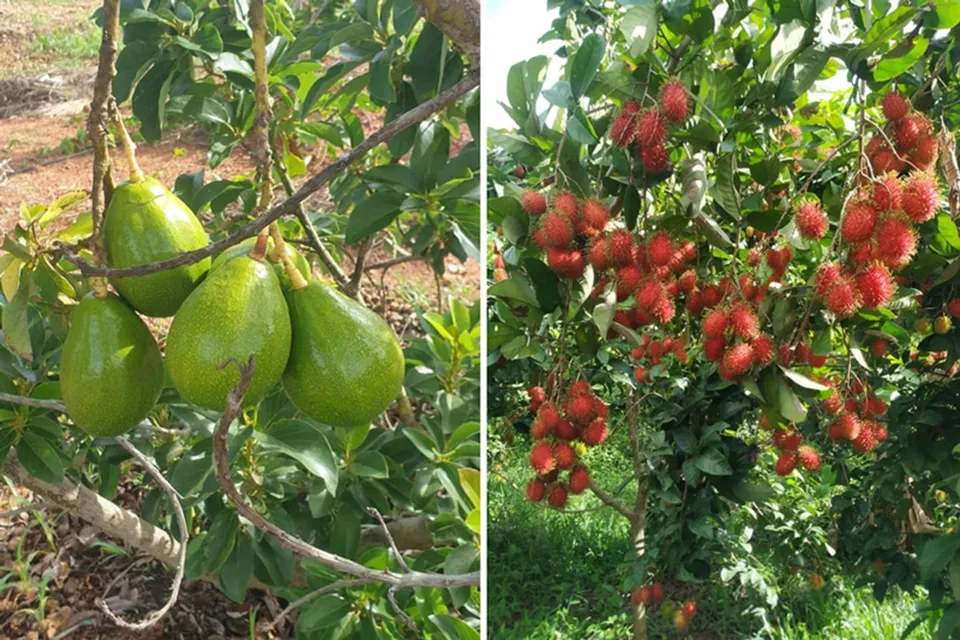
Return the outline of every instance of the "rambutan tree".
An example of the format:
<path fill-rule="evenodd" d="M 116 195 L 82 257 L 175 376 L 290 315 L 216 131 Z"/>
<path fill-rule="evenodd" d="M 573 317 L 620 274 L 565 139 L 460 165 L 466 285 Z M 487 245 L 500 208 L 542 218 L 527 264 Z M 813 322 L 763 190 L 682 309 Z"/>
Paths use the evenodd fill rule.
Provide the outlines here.
<path fill-rule="evenodd" d="M 960 628 L 960 534 L 953 532 L 960 499 L 960 430 L 956 430 L 958 335 L 951 324 L 960 314 L 960 238 L 956 224 L 960 186 L 952 132 L 960 120 L 957 96 L 957 9 L 953 5 L 832 7 L 692 3 L 547 3 L 561 11 L 542 41 L 557 41 L 562 79 L 546 88 L 547 57 L 519 61 L 509 72 L 505 107 L 517 128 L 490 131 L 488 202 L 490 273 L 489 331 L 491 412 L 508 415 L 510 388 L 526 390 L 530 443 L 531 473 L 526 497 L 551 509 L 568 510 L 579 494 L 592 494 L 629 520 L 636 554 L 630 601 L 636 638 L 647 637 L 647 609 L 668 599 L 672 622 L 681 633 L 697 625 L 695 601 L 675 602 L 662 584 L 719 580 L 725 515 L 745 503 L 766 501 L 774 494 L 756 465 L 770 466 L 785 481 L 834 486 L 833 513 L 842 532 L 837 557 L 851 571 L 861 571 L 881 599 L 890 585 L 925 586 L 930 596 L 917 621 L 938 620 L 943 638 Z M 609 432 L 627 429 L 632 465 L 619 487 L 600 487 L 590 478 L 590 448 L 606 446 Z M 823 587 L 823 575 L 810 574 L 812 588 Z"/>

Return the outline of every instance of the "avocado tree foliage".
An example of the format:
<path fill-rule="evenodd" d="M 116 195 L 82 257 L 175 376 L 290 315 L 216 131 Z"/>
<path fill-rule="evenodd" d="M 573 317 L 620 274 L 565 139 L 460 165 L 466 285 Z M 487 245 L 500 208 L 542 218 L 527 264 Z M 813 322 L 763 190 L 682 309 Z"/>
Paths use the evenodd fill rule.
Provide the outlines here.
<path fill-rule="evenodd" d="M 960 499 L 960 435 L 949 416 L 956 412 L 960 250 L 956 222 L 960 184 L 953 134 L 960 122 L 958 3 L 817 3 L 549 1 L 558 16 L 540 41 L 555 44 L 561 80 L 545 87 L 550 60 L 544 55 L 516 63 L 508 74 L 505 108 L 516 127 L 489 131 L 488 217 L 492 258 L 488 308 L 491 415 L 515 415 L 517 402 L 529 403 L 531 477 L 527 497 L 563 511 L 578 492 L 591 493 L 630 520 L 636 556 L 629 584 L 635 637 L 646 638 L 648 605 L 664 600 L 663 583 L 729 580 L 739 573 L 724 564 L 725 516 L 747 503 L 760 510 L 774 493 L 756 465 L 770 466 L 789 483 L 830 491 L 838 545 L 804 543 L 782 555 L 831 554 L 883 598 L 891 586 L 926 588 L 929 597 L 914 624 L 939 620 L 941 638 L 960 630 L 960 539 L 955 531 Z M 599 487 L 589 478 L 590 450 L 618 428 L 628 430 L 633 468 L 618 487 Z M 698 621 L 681 607 L 671 619 L 678 629 L 696 628 Z M 813 589 L 823 585 L 822 576 L 811 574 Z"/>
<path fill-rule="evenodd" d="M 454 14 L 438 14 L 436 2 L 398 0 L 323 3 L 323 12 L 293 12 L 286 2 L 109 1 L 94 16 L 105 30 L 89 124 L 94 151 L 92 190 L 62 195 L 48 205 L 23 205 L 18 226 L 4 241 L 0 264 L 3 298 L 0 376 L 0 460 L 13 480 L 173 568 L 190 580 L 209 579 L 240 603 L 250 587 L 267 588 L 293 604 L 279 619 L 259 621 L 264 630 L 297 611 L 297 637 L 408 637 L 479 638 L 479 309 L 451 299 L 444 313 L 421 313 L 421 337 L 406 340 L 397 409 L 355 427 L 356 415 L 327 422 L 309 417 L 321 410 L 287 396 L 288 384 L 274 384 L 245 400 L 252 376 L 277 365 L 241 354 L 217 364 L 237 382 L 222 399 L 186 400 L 179 390 L 194 385 L 166 367 L 146 419 L 121 437 L 74 419 L 67 407 L 78 404 L 62 393 L 64 347 L 80 301 L 106 300 L 134 326 L 146 327 L 128 307 L 145 312 L 133 286 L 118 298 L 105 287 L 199 266 L 188 287 L 216 299 L 214 275 L 241 263 L 283 288 L 291 306 L 300 291 L 328 290 L 310 280 L 315 261 L 333 284 L 357 298 L 368 250 L 381 243 L 402 258 L 426 260 L 440 274 L 446 257 L 476 256 L 480 236 L 478 144 L 452 145 L 468 128 L 476 141 L 479 122 L 479 9 L 475 2 L 461 2 Z M 245 148 L 257 162 L 251 175 L 207 181 L 204 171 L 179 176 L 171 188 L 213 241 L 144 262 L 117 264 L 119 251 L 108 246 L 111 195 L 139 184 L 154 194 L 167 192 L 140 174 L 120 108 L 129 102 L 143 140 L 158 140 L 168 128 L 192 126 L 208 135 L 211 168 Z M 144 484 L 143 509 L 136 515 L 110 502 L 131 456 L 154 477 Z M 122 170 L 110 164 L 110 136 L 121 144 L 130 166 L 130 183 L 121 183 Z M 309 197 L 326 185 L 334 203 L 332 210 L 316 210 Z M 365 131 L 361 114 L 383 114 L 383 128 Z M 92 381 L 98 398 L 125 386 L 99 387 Z M 381 323 L 353 309 L 353 322 Z M 157 621 L 172 602 L 134 627 Z M 202 307 L 189 323 L 203 323 Z M 364 390 L 343 389 L 346 398 Z M 333 302 L 341 310 L 357 303 Z M 162 308 L 148 315 L 174 315 Z"/>

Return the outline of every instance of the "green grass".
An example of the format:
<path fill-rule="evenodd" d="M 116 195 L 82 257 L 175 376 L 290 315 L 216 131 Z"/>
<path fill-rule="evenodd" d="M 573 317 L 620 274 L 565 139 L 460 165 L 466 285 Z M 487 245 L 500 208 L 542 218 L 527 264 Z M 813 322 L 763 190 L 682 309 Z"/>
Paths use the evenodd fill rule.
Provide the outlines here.
<path fill-rule="evenodd" d="M 78 29 L 67 29 L 59 28 L 49 31 L 38 33 L 30 43 L 29 48 L 30 53 L 40 53 L 53 55 L 56 66 L 78 66 L 89 60 L 96 59 L 101 39 L 101 31 L 91 22 L 82 24 Z"/>
<path fill-rule="evenodd" d="M 609 640 L 632 637 L 632 625 L 627 606 L 627 595 L 632 585 L 629 526 L 623 517 L 608 509 L 566 515 L 530 503 L 510 483 L 522 489 L 530 477 L 526 461 L 529 443 L 518 433 L 514 444 L 502 450 L 494 439 L 489 479 L 488 556 L 488 619 L 491 636 L 503 640 L 551 640 L 562 637 Z M 725 585 L 717 574 L 708 582 L 692 585 L 667 585 L 668 596 L 695 597 L 699 608 L 690 630 L 694 638 L 774 638 L 786 640 L 896 640 L 914 617 L 914 606 L 921 598 L 894 590 L 882 604 L 875 600 L 869 587 L 855 588 L 855 578 L 832 575 L 821 590 L 812 590 L 805 575 L 792 576 L 771 566 L 772 559 L 759 557 L 750 561 L 765 575 L 775 578 L 779 603 L 772 607 L 753 592 L 736 584 Z M 607 446 L 588 451 L 586 462 L 598 484 L 609 489 L 620 486 L 630 465 L 621 453 L 629 450 L 623 433 L 615 433 Z M 650 612 L 650 638 L 678 638 L 664 610 Z M 595 497 L 571 496 L 567 509 L 585 509 L 599 504 Z M 934 638 L 932 630 L 922 626 L 910 636 L 911 640 Z M 627 485 L 618 496 L 628 504 L 635 496 L 635 485 Z"/>

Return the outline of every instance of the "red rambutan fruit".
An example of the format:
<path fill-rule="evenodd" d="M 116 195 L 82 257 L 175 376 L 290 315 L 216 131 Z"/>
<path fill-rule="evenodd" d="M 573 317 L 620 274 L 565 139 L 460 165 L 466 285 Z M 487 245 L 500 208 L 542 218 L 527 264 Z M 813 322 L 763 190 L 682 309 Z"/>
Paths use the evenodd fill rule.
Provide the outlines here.
<path fill-rule="evenodd" d="M 710 362 L 716 362 L 720 361 L 724 354 L 726 346 L 725 341 L 722 337 L 717 338 L 711 338 L 706 341 L 704 345 L 704 354 L 706 359 Z"/>
<path fill-rule="evenodd" d="M 772 362 L 774 356 L 773 345 L 769 337 L 765 335 L 761 334 L 752 342 L 754 353 L 754 364 L 760 367 L 763 367 Z"/>
<path fill-rule="evenodd" d="M 664 118 L 656 108 L 650 108 L 640 114 L 638 123 L 637 132 L 637 138 L 643 147 L 651 147 L 662 145 L 665 137 L 665 125 Z"/>
<path fill-rule="evenodd" d="M 855 414 L 851 412 L 845 412 L 838 416 L 835 422 L 840 439 L 843 439 L 852 441 L 856 439 L 861 430 L 861 425 L 859 420 Z"/>
<path fill-rule="evenodd" d="M 660 109 L 667 120 L 676 123 L 681 123 L 686 120 L 688 113 L 688 97 L 686 88 L 678 79 L 671 79 L 661 87 L 660 96 Z"/>
<path fill-rule="evenodd" d="M 577 427 L 567 420 L 561 420 L 555 430 L 556 435 L 559 439 L 567 441 L 574 440 L 578 435 Z"/>
<path fill-rule="evenodd" d="M 554 431 L 562 419 L 559 412 L 556 407 L 552 402 L 546 402 L 539 408 L 538 416 L 548 431 Z"/>
<path fill-rule="evenodd" d="M 850 278 L 841 276 L 828 292 L 824 301 L 828 309 L 839 318 L 845 318 L 854 314 L 860 306 L 861 302 L 857 288 L 854 281 Z"/>
<path fill-rule="evenodd" d="M 584 443 L 590 446 L 598 446 L 607 438 L 608 432 L 606 420 L 602 418 L 595 418 L 584 430 L 581 437 Z"/>
<path fill-rule="evenodd" d="M 615 118 L 610 129 L 610 134 L 611 140 L 616 147 L 626 147 L 635 139 L 637 132 L 637 125 L 635 113 L 629 113 L 624 110 Z"/>
<path fill-rule="evenodd" d="M 905 183 L 902 194 L 902 209 L 913 222 L 918 224 L 930 219 L 934 216 L 939 206 L 939 193 L 935 178 L 929 173 L 919 172 L 911 175 Z"/>
<path fill-rule="evenodd" d="M 647 256 L 651 264 L 655 266 L 662 266 L 670 263 L 674 250 L 673 244 L 670 238 L 667 234 L 661 232 L 656 234 L 652 237 L 647 245 Z"/>
<path fill-rule="evenodd" d="M 892 299 L 897 287 L 888 268 L 879 262 L 875 262 L 859 272 L 856 277 L 857 288 L 865 308 L 876 308 L 884 306 Z"/>
<path fill-rule="evenodd" d="M 865 453 L 872 451 L 877 445 L 877 443 L 874 431 L 870 423 L 864 423 L 857 436 L 853 440 L 853 447 L 856 452 Z"/>
<path fill-rule="evenodd" d="M 703 322 L 703 335 L 707 338 L 722 338 L 728 327 L 730 322 L 729 314 L 723 309 L 718 308 L 712 310 L 705 318 Z"/>
<path fill-rule="evenodd" d="M 633 238 L 629 231 L 625 229 L 618 229 L 613 231 L 609 239 L 608 251 L 611 262 L 616 265 L 622 265 L 629 264 L 633 259 Z"/>
<path fill-rule="evenodd" d="M 521 197 L 521 206 L 527 213 L 533 216 L 539 216 L 546 212 L 547 206 L 546 198 L 543 194 L 529 191 L 526 191 Z"/>
<path fill-rule="evenodd" d="M 544 217 L 542 227 L 547 246 L 561 249 L 569 247 L 572 243 L 574 239 L 574 232 L 573 228 L 567 219 L 555 213 L 551 213 Z"/>
<path fill-rule="evenodd" d="M 795 218 L 795 224 L 802 237 L 809 239 L 822 239 L 826 233 L 828 226 L 828 222 L 826 216 L 818 203 L 812 200 L 805 200 L 798 206 Z"/>
<path fill-rule="evenodd" d="M 935 165 L 939 155 L 938 140 L 932 136 L 928 136 L 920 139 L 916 146 L 910 154 L 909 161 L 922 171 L 926 171 L 930 169 Z"/>
<path fill-rule="evenodd" d="M 646 172 L 650 174 L 658 174 L 667 170 L 669 163 L 667 152 L 664 145 L 662 143 L 653 145 L 639 147 L 639 157 Z"/>
<path fill-rule="evenodd" d="M 779 456 L 775 464 L 775 472 L 782 477 L 784 477 L 792 473 L 797 466 L 798 456 L 795 452 L 785 452 Z"/>
<path fill-rule="evenodd" d="M 580 465 L 574 467 L 569 476 L 568 481 L 570 491 L 575 494 L 581 494 L 588 488 L 590 479 L 588 470 L 584 467 Z"/>
<path fill-rule="evenodd" d="M 620 301 L 627 299 L 636 292 L 643 277 L 640 268 L 635 265 L 629 264 L 619 268 L 617 272 L 617 296 Z"/>
<path fill-rule="evenodd" d="M 540 502 L 545 495 L 546 487 L 545 483 L 539 478 L 532 478 L 529 482 L 526 489 L 526 497 L 532 502 Z"/>
<path fill-rule="evenodd" d="M 748 372 L 753 364 L 753 347 L 746 343 L 742 343 L 734 346 L 728 350 L 724 356 L 722 361 L 727 371 L 734 377 L 738 377 Z"/>
<path fill-rule="evenodd" d="M 579 395 L 568 398 L 567 405 L 567 415 L 570 420 L 576 423 L 585 424 L 594 418 L 595 414 L 595 408 L 592 396 L 583 395 Z"/>
<path fill-rule="evenodd" d="M 605 271 L 610 265 L 608 250 L 608 243 L 606 239 L 602 238 L 597 238 L 591 244 L 588 251 L 588 260 L 597 272 Z"/>
<path fill-rule="evenodd" d="M 598 200 L 590 199 L 584 202 L 582 219 L 586 224 L 595 229 L 602 231 L 609 221 L 609 212 Z"/>
<path fill-rule="evenodd" d="M 554 455 L 557 468 L 561 470 L 566 470 L 571 468 L 575 463 L 577 459 L 576 453 L 572 446 L 565 442 L 558 442 L 554 448 Z"/>
<path fill-rule="evenodd" d="M 884 174 L 890 172 L 899 173 L 902 168 L 903 163 L 890 148 L 885 148 L 878 151 L 870 157 L 872 167 L 875 174 Z"/>
<path fill-rule="evenodd" d="M 894 91 L 883 96 L 881 103 L 882 108 L 885 118 L 890 122 L 898 122 L 908 114 L 910 110 L 910 104 L 907 98 Z"/>
<path fill-rule="evenodd" d="M 735 335 L 746 340 L 752 340 L 759 335 L 759 322 L 756 316 L 752 310 L 744 306 L 734 308 L 729 314 L 731 326 Z"/>
<path fill-rule="evenodd" d="M 706 285 L 701 292 L 701 300 L 704 308 L 712 308 L 719 304 L 722 298 L 722 295 L 719 288 L 715 285 Z"/>
<path fill-rule="evenodd" d="M 821 460 L 817 451 L 811 447 L 807 446 L 803 446 L 798 449 L 797 454 L 800 464 L 808 471 L 815 473 L 819 471 L 821 467 Z"/>
<path fill-rule="evenodd" d="M 821 265 L 817 270 L 814 280 L 815 288 L 818 296 L 822 298 L 826 295 L 833 286 L 841 277 L 841 269 L 836 263 L 826 262 Z"/>
<path fill-rule="evenodd" d="M 879 178 L 873 183 L 871 201 L 872 205 L 880 212 L 887 212 L 900 209 L 901 205 L 902 186 L 895 173 L 886 173 Z"/>
<path fill-rule="evenodd" d="M 549 504 L 554 508 L 559 509 L 565 506 L 568 497 L 567 488 L 561 483 L 557 483 L 550 491 L 548 498 Z"/>
<path fill-rule="evenodd" d="M 907 151 L 913 148 L 921 136 L 920 128 L 917 121 L 913 118 L 902 118 L 896 125 L 894 131 L 894 136 L 898 149 L 902 151 Z"/>
<path fill-rule="evenodd" d="M 903 268 L 910 262 L 917 248 L 917 235 L 908 220 L 898 215 L 891 215 L 883 220 L 878 226 L 877 243 L 877 257 L 885 263 L 890 269 L 895 271 Z"/>
<path fill-rule="evenodd" d="M 553 205 L 555 210 L 564 217 L 571 223 L 575 222 L 579 216 L 579 204 L 576 197 L 572 192 L 566 191 L 561 191 L 555 196 Z"/>
<path fill-rule="evenodd" d="M 555 469 L 557 463 L 552 446 L 546 442 L 539 442 L 532 447 L 529 460 L 531 467 L 541 476 L 545 475 Z"/>
<path fill-rule="evenodd" d="M 871 204 L 865 201 L 854 201 L 849 204 L 845 215 L 841 223 L 841 231 L 843 240 L 851 244 L 857 244 L 871 239 L 877 224 L 878 214 Z"/>

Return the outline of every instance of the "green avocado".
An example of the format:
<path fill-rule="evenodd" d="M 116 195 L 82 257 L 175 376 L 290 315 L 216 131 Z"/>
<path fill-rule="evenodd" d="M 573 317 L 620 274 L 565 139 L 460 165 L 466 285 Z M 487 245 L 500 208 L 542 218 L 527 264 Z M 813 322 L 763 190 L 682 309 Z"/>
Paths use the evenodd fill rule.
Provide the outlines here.
<path fill-rule="evenodd" d="M 104 231 L 108 265 L 113 268 L 126 268 L 173 258 L 182 253 L 206 247 L 209 241 L 206 232 L 191 210 L 178 198 L 155 179 L 147 177 L 140 183 L 123 183 L 115 189 L 105 216 Z M 112 283 L 119 293 L 140 313 L 154 317 L 168 317 L 173 315 L 209 269 L 210 259 L 206 258 L 196 263 L 143 276 L 113 279 Z"/>
<path fill-rule="evenodd" d="M 245 398 L 245 405 L 254 404 L 279 382 L 290 354 L 291 326 L 287 306 L 274 270 L 268 263 L 247 256 L 241 256 L 228 261 L 210 273 L 206 280 L 189 295 L 175 315 L 167 337 L 166 354 L 168 371 L 175 386 L 183 399 L 206 408 L 223 411 L 228 393 L 240 381 L 239 368 L 232 363 L 219 370 L 219 365 L 232 357 L 244 365 L 250 356 L 254 357 L 254 376 Z"/>
<path fill-rule="evenodd" d="M 89 292 L 72 313 L 70 328 L 62 350 L 60 369 L 61 394 L 68 413 L 78 428 L 92 436 L 111 437 L 126 433 L 144 419 L 154 406 L 163 388 L 163 363 L 157 343 L 146 325 L 127 303 L 111 292 L 101 300 Z"/>
<path fill-rule="evenodd" d="M 256 242 L 256 235 L 226 249 L 216 257 L 210 267 L 212 271 L 232 258 L 250 254 Z M 309 278 L 311 274 L 310 265 L 304 256 L 289 244 L 285 244 L 285 251 L 288 257 L 297 269 L 305 278 Z M 289 290 L 291 286 L 290 280 L 282 263 L 271 261 L 279 279 L 283 291 Z M 267 247 L 267 260 L 268 260 L 274 245 L 272 238 L 268 238 Z"/>
<path fill-rule="evenodd" d="M 284 388 L 295 406 L 310 417 L 333 426 L 350 427 L 368 424 L 383 412 L 400 393 L 405 370 L 403 353 L 397 337 L 382 318 L 365 307 L 321 282 L 312 281 L 303 289 L 287 291 L 293 335 L 291 354 L 283 379 Z"/>

